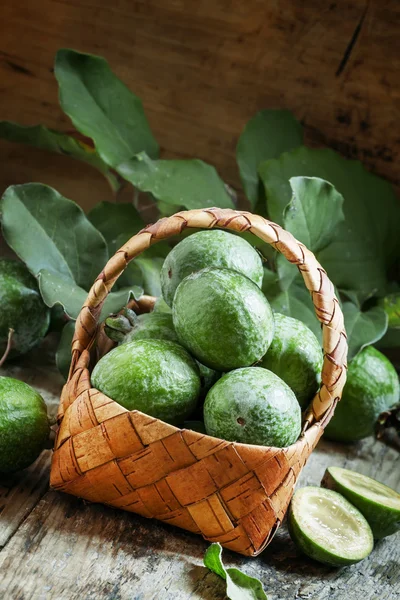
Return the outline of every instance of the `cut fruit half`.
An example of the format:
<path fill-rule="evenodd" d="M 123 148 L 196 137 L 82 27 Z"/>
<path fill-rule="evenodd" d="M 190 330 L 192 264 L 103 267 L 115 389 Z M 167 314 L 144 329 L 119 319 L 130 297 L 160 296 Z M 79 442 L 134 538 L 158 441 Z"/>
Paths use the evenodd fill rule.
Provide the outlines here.
<path fill-rule="evenodd" d="M 360 561 L 369 555 L 373 548 L 373 535 L 368 523 L 361 513 L 341 495 L 331 490 L 315 487 L 304 487 L 295 492 L 289 510 L 288 521 L 289 531 L 293 541 L 308 556 L 322 563 L 333 566 L 342 566 L 352 564 Z"/>
<path fill-rule="evenodd" d="M 345 497 L 355 506 L 359 509 L 367 520 L 372 530 L 375 539 L 380 539 L 396 532 L 400 530 L 400 494 L 389 487 L 367 476 L 339 467 L 330 467 L 326 471 L 321 483 L 324 487 L 337 491 Z"/>

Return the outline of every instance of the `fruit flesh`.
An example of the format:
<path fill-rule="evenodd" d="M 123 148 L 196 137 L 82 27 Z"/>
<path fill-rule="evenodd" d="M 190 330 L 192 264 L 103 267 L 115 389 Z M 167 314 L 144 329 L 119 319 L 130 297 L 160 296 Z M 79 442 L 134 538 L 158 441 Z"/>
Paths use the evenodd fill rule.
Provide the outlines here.
<path fill-rule="evenodd" d="M 176 292 L 173 308 L 173 322 L 180 342 L 203 364 L 215 370 L 225 371 L 241 367 L 249 366 L 262 358 L 271 343 L 274 331 L 274 319 L 270 305 L 261 291 L 250 279 L 235 271 L 224 269 L 204 269 L 189 276 L 180 283 Z"/>
<path fill-rule="evenodd" d="M 45 402 L 41 396 L 33 389 L 21 381 L 6 377 L 0 377 L 0 473 L 8 473 L 17 471 L 27 467 L 37 458 L 43 449 L 49 437 L 50 430 Z"/>
<path fill-rule="evenodd" d="M 343 392 L 342 398 L 335 408 L 335 413 L 325 429 L 324 435 L 328 438 L 336 441 L 349 442 L 355 441 L 373 434 L 375 425 L 379 415 L 398 401 L 399 395 L 399 380 L 396 372 L 390 361 L 380 352 L 370 346 L 361 351 L 349 364 L 347 379 Z"/>
<path fill-rule="evenodd" d="M 311 330 L 299 320 L 280 314 L 274 313 L 275 329 L 274 337 L 270 346 L 260 365 L 278 375 L 293 391 L 302 409 L 307 407 L 320 386 L 323 357 L 320 344 Z"/>
<path fill-rule="evenodd" d="M 263 276 L 262 260 L 256 250 L 245 240 L 229 232 L 218 230 L 211 231 L 201 231 L 191 235 L 177 244 L 167 257 L 161 271 L 161 283 L 163 296 L 167 304 L 172 306 L 174 295 L 179 284 L 185 277 L 206 267 L 227 268 L 235 270 L 247 276 L 261 288 Z"/>
<path fill-rule="evenodd" d="M 245 443 L 266 446 L 285 447 L 295 442 L 300 434 L 301 426 L 301 411 L 298 403 L 293 393 L 288 386 L 273 373 L 259 367 L 251 367 L 236 370 L 226 374 L 213 386 L 207 395 L 204 407 L 204 420 L 207 433 L 218 438 Z"/>
<path fill-rule="evenodd" d="M 341 566 L 358 562 L 367 556 L 373 549 L 373 538 L 371 530 L 363 515 L 349 502 L 339 494 L 333 491 L 310 486 L 298 490 L 293 497 L 289 512 L 288 521 L 290 534 L 297 546 L 307 555 L 322 563 L 334 566 Z"/>
<path fill-rule="evenodd" d="M 337 491 L 347 498 L 350 502 L 360 510 L 369 523 L 375 539 L 380 539 L 397 532 L 400 528 L 400 495 L 394 490 L 371 478 L 349 470 L 337 467 L 330 467 L 326 471 L 322 481 L 322 485 L 330 489 Z"/>
<path fill-rule="evenodd" d="M 0 359 L 6 349 L 8 336 L 10 327 L 14 330 L 12 341 L 12 347 L 9 358 L 24 354 L 33 348 L 46 334 L 50 323 L 50 310 L 46 307 L 41 298 L 36 281 L 23 264 L 13 260 L 1 259 L 0 264 Z"/>
<path fill-rule="evenodd" d="M 93 371 L 91 378 L 93 386 L 129 410 L 138 410 L 167 422 L 174 424 L 180 423 L 194 411 L 200 391 L 200 379 L 198 367 L 195 362 L 185 349 L 173 342 L 164 340 L 146 340 L 133 341 L 119 346 L 107 354 L 98 362 Z"/>

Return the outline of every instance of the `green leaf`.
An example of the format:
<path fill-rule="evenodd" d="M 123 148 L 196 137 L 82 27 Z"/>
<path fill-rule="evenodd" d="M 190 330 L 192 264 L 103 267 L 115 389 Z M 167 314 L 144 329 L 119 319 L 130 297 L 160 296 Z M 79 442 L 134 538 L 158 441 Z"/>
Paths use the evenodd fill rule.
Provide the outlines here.
<path fill-rule="evenodd" d="M 341 289 L 356 290 L 361 300 L 375 293 L 385 294 L 386 285 L 386 270 L 399 252 L 400 240 L 400 206 L 391 186 L 388 182 L 368 172 L 359 162 L 346 160 L 332 150 L 302 147 L 284 154 L 277 160 L 270 160 L 263 163 L 259 169 L 266 191 L 270 218 L 283 225 L 283 212 L 291 197 L 290 178 L 296 176 L 320 177 L 330 182 L 345 199 L 344 210 L 346 220 L 338 225 L 334 241 L 318 254 L 318 258 L 336 286 Z"/>
<path fill-rule="evenodd" d="M 61 107 L 81 133 L 93 139 L 99 155 L 108 165 L 115 167 L 143 150 L 150 156 L 156 158 L 159 152 L 158 144 L 154 138 L 144 112 L 141 100 L 126 87 L 111 70 L 106 60 L 100 57 L 67 49 L 60 49 L 56 55 L 55 68 L 55 75 L 59 84 L 59 94 Z"/>
<path fill-rule="evenodd" d="M 76 320 L 87 297 L 87 292 L 69 279 L 42 269 L 38 276 L 40 292 L 44 301 L 47 306 L 52 307 L 57 304 L 62 305 L 66 313 L 70 318 Z M 116 313 L 124 307 L 132 297 L 136 300 L 140 298 L 143 293 L 143 289 L 137 286 L 133 286 L 109 294 L 103 306 L 100 317 L 100 321 L 104 320 L 108 315 Z"/>
<path fill-rule="evenodd" d="M 215 168 L 198 159 L 188 160 L 163 160 L 153 161 L 144 151 L 118 167 L 117 171 L 125 179 L 131 182 L 135 187 L 144 192 L 151 192 L 156 199 L 168 204 L 183 206 L 188 209 L 208 207 L 234 208 L 233 202 Z"/>
<path fill-rule="evenodd" d="M 345 220 L 342 208 L 343 202 L 343 196 L 337 192 L 333 185 L 322 179 L 315 177 L 292 177 L 289 181 L 292 192 L 291 200 L 284 210 L 283 221 L 285 228 L 291 233 L 311 251 L 315 253 L 322 250 L 332 242 L 335 236 L 336 227 Z"/>
<path fill-rule="evenodd" d="M 268 291 L 264 292 L 271 305 L 274 312 L 278 312 L 297 319 L 301 321 L 311 329 L 320 342 L 322 339 L 321 325 L 316 316 L 310 294 L 303 284 L 299 285 L 294 281 L 286 290 L 282 290 L 277 293 L 275 288 L 270 295 Z"/>
<path fill-rule="evenodd" d="M 69 378 L 68 377 L 71 360 L 71 349 L 72 341 L 75 329 L 75 321 L 69 321 L 64 327 L 62 331 L 60 339 L 56 352 L 56 364 L 58 369 L 65 379 Z"/>
<path fill-rule="evenodd" d="M 7 243 L 26 264 L 29 269 L 35 276 L 44 269 L 64 277 L 86 289 L 90 287 L 108 260 L 108 253 L 104 238 L 89 221 L 80 207 L 72 201 L 67 199 L 50 187 L 36 183 L 31 183 L 8 187 L 0 202 L 0 208 L 3 234 Z"/>
<path fill-rule="evenodd" d="M 120 185 L 116 176 L 110 170 L 108 166 L 100 157 L 94 148 L 73 137 L 58 131 L 47 128 L 43 125 L 31 126 L 25 127 L 12 122 L 4 121 L 0 121 L 0 137 L 11 142 L 22 143 L 41 149 L 47 150 L 85 162 L 99 171 L 106 177 L 114 191 L 118 190 Z"/>
<path fill-rule="evenodd" d="M 123 245 L 123 244 L 144 227 L 144 223 L 139 213 L 132 204 L 118 204 L 107 202 L 100 202 L 88 213 L 87 217 L 96 228 L 100 231 L 107 243 L 110 257 Z"/>
<path fill-rule="evenodd" d="M 129 278 L 131 268 L 135 266 L 141 273 L 141 285 L 145 293 L 157 297 L 162 296 L 160 274 L 165 258 L 160 257 L 146 258 L 141 255 L 129 264 L 125 272 Z"/>
<path fill-rule="evenodd" d="M 263 588 L 262 584 L 259 580 L 248 575 L 235 568 L 225 568 L 222 561 L 222 548 L 219 543 L 213 543 L 207 550 L 204 557 L 204 565 L 216 574 L 226 581 L 226 591 L 227 597 L 231 600 L 268 600 Z"/>
<path fill-rule="evenodd" d="M 254 208 L 260 196 L 260 179 L 258 173 L 258 168 L 261 163 L 266 160 L 279 157 L 283 152 L 291 150 L 303 144 L 303 128 L 290 111 L 282 110 L 262 110 L 255 115 L 246 125 L 238 141 L 236 152 L 236 156 L 242 183 L 245 193 L 253 208 Z"/>
<path fill-rule="evenodd" d="M 388 326 L 388 318 L 384 310 L 380 307 L 374 307 L 367 311 L 361 312 L 355 305 L 350 302 L 344 302 L 342 308 L 349 347 L 348 356 L 349 361 L 355 357 L 363 348 L 376 342 L 384 336 Z"/>
<path fill-rule="evenodd" d="M 390 294 L 380 300 L 378 303 L 385 311 L 388 317 L 388 326 L 391 328 L 400 328 L 400 292 Z"/>
<path fill-rule="evenodd" d="M 279 277 L 279 282 L 281 290 L 286 291 L 292 284 L 296 279 L 300 286 L 302 282 L 302 278 L 296 265 L 289 262 L 283 255 L 279 253 L 276 257 L 276 265 L 277 273 Z"/>

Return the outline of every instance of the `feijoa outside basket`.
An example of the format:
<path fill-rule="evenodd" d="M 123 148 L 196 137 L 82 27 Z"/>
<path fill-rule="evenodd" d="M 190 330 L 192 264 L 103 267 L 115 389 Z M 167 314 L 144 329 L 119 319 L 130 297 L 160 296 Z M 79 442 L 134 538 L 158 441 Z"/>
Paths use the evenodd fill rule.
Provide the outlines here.
<path fill-rule="evenodd" d="M 285 514 L 301 469 L 317 443 L 332 415 L 346 380 L 347 341 L 342 314 L 332 283 L 312 253 L 277 224 L 247 212 L 211 208 L 181 212 L 147 227 L 129 240 L 108 262 L 93 285 L 77 320 L 72 347 L 72 361 L 69 378 L 63 390 L 59 410 L 59 426 L 51 468 L 51 484 L 53 488 L 95 502 L 99 502 L 178 526 L 245 555 L 258 555 L 271 540 Z M 91 386 L 90 371 L 97 359 L 113 346 L 106 340 L 98 322 L 103 302 L 117 279 L 131 260 L 154 243 L 180 233 L 187 228 L 223 228 L 240 232 L 249 231 L 274 247 L 292 263 L 297 265 L 311 294 L 317 317 L 322 324 L 324 357 L 321 387 L 304 416 L 302 434 L 296 443 L 286 448 L 263 447 L 230 442 L 185 429 L 180 429 L 137 411 L 129 411 Z M 152 298 L 144 298 L 137 307 L 147 312 L 152 306 Z"/>

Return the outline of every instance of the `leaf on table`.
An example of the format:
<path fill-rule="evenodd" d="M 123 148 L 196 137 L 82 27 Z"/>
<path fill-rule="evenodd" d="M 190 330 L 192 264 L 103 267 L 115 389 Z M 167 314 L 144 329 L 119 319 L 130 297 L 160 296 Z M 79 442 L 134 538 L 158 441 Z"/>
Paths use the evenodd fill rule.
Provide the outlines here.
<path fill-rule="evenodd" d="M 264 292 L 272 307 L 273 311 L 295 318 L 301 321 L 311 329 L 320 342 L 322 339 L 321 325 L 316 316 L 310 294 L 303 284 L 299 284 L 294 281 L 285 291 L 276 287 L 269 290 L 265 288 Z"/>
<path fill-rule="evenodd" d="M 326 248 L 319 252 L 318 258 L 335 285 L 341 289 L 356 290 L 361 301 L 373 294 L 379 293 L 384 294 L 386 287 L 386 271 L 398 254 L 400 245 L 400 206 L 390 183 L 370 173 L 357 161 L 346 160 L 330 149 L 312 149 L 301 147 L 289 152 L 285 153 L 278 159 L 271 159 L 261 164 L 259 171 L 265 188 L 270 218 L 282 225 L 284 210 L 291 198 L 290 178 L 297 176 L 319 177 L 329 181 L 344 198 L 344 207 L 345 221 L 337 226 L 335 238 Z"/>
<path fill-rule="evenodd" d="M 36 183 L 10 186 L 4 194 L 0 202 L 0 208 L 3 234 L 7 243 L 35 276 L 42 270 L 46 270 L 70 280 L 88 290 L 108 260 L 107 246 L 102 235 L 90 222 L 80 207 L 72 201 L 67 199 L 50 187 Z"/>
<path fill-rule="evenodd" d="M 42 297 L 46 305 L 50 307 L 59 304 L 63 307 L 67 315 L 72 319 L 76 320 L 86 300 L 88 294 L 84 289 L 77 286 L 71 279 L 43 270 L 38 275 L 39 286 Z M 100 321 L 104 320 L 108 315 L 116 313 L 124 307 L 132 297 L 137 300 L 143 295 L 143 289 L 138 286 L 132 286 L 109 294 L 106 299 L 101 312 Z"/>
<path fill-rule="evenodd" d="M 59 98 L 62 109 L 69 116 L 77 130 L 94 140 L 95 146 L 101 158 L 110 166 L 116 167 L 141 151 L 146 151 L 149 156 L 156 158 L 159 153 L 159 147 L 152 133 L 143 109 L 142 103 L 111 70 L 106 60 L 100 57 L 67 49 L 62 49 L 57 52 L 55 63 L 55 73 L 59 86 Z"/>
<path fill-rule="evenodd" d="M 337 226 L 345 220 L 342 208 L 343 202 L 343 196 L 337 191 L 333 185 L 326 181 L 317 177 L 292 177 L 289 181 L 292 192 L 292 199 L 285 208 L 283 218 L 284 228 L 290 232 L 297 240 L 301 242 L 313 253 L 321 251 L 333 241 Z"/>
<path fill-rule="evenodd" d="M 342 308 L 349 347 L 348 356 L 349 361 L 353 359 L 362 349 L 369 345 L 373 344 L 382 338 L 387 330 L 388 322 L 388 317 L 382 307 L 374 307 L 365 312 L 361 312 L 358 307 L 350 302 L 344 302 Z"/>
<path fill-rule="evenodd" d="M 188 209 L 209 207 L 234 208 L 233 202 L 217 172 L 214 167 L 198 159 L 186 160 L 152 160 L 145 152 L 141 152 L 135 157 L 120 165 L 117 170 L 121 177 L 129 181 L 142 192 L 150 192 L 157 201 L 177 206 L 183 206 Z"/>
<path fill-rule="evenodd" d="M 389 328 L 400 328 L 400 292 L 390 294 L 379 300 L 378 305 L 382 307 L 385 311 L 388 317 L 388 324 Z"/>
<path fill-rule="evenodd" d="M 38 148 L 50 151 L 82 161 L 97 169 L 106 177 L 114 191 L 118 190 L 120 186 L 116 175 L 111 172 L 107 164 L 100 157 L 94 148 L 67 134 L 54 130 L 48 128 L 42 125 L 30 126 L 23 126 L 12 122 L 4 121 L 0 121 L 0 137 L 11 142 L 22 143 Z"/>
<path fill-rule="evenodd" d="M 226 581 L 226 591 L 227 597 L 231 600 L 268 600 L 264 590 L 262 584 L 259 580 L 248 575 L 236 568 L 225 568 L 222 561 L 222 546 L 218 543 L 212 543 L 206 551 L 204 558 L 204 565 L 213 572 Z"/>
<path fill-rule="evenodd" d="M 65 379 L 69 378 L 68 377 L 71 360 L 71 349 L 72 341 L 75 329 L 75 321 L 69 321 L 64 327 L 62 331 L 60 339 L 56 352 L 56 364 L 58 369 Z"/>
<path fill-rule="evenodd" d="M 145 226 L 144 222 L 135 207 L 131 204 L 124 203 L 118 204 L 104 201 L 99 203 L 88 213 L 87 217 L 96 228 L 100 231 L 107 243 L 110 257 L 128 240 Z"/>
<path fill-rule="evenodd" d="M 255 115 L 246 125 L 240 136 L 236 150 L 236 156 L 243 188 L 248 199 L 253 209 L 260 197 L 260 178 L 258 172 L 259 165 L 266 160 L 279 157 L 282 153 L 303 145 L 303 129 L 301 125 L 295 118 L 292 113 L 286 110 L 262 110 Z"/>

